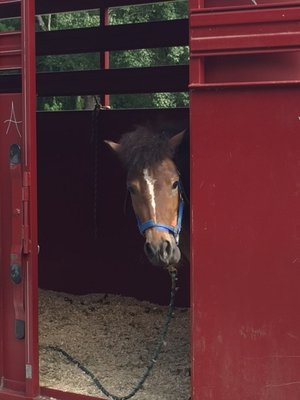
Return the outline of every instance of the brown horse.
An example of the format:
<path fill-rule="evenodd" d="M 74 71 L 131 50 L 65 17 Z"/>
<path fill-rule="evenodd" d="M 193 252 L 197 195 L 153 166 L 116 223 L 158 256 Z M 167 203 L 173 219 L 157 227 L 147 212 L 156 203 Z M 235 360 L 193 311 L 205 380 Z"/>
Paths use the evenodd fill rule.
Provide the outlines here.
<path fill-rule="evenodd" d="M 134 131 L 123 135 L 119 143 L 105 141 L 117 154 L 123 163 L 127 171 L 127 187 L 131 196 L 133 208 L 137 218 L 138 228 L 145 238 L 144 250 L 147 257 L 152 264 L 169 268 L 175 266 L 179 263 L 181 256 L 179 248 L 179 241 L 183 212 L 183 191 L 179 173 L 174 161 L 175 154 L 184 136 L 183 131 L 170 138 L 162 133 L 158 133 L 147 127 L 139 127 Z"/>

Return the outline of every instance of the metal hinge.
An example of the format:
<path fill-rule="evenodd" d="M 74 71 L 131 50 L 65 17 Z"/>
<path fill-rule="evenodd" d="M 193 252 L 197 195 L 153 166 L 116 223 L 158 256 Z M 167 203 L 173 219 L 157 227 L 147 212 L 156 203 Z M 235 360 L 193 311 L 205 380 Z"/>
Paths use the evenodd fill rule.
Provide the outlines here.
<path fill-rule="evenodd" d="M 25 367 L 26 379 L 32 379 L 32 365 L 30 364 L 26 364 Z"/>
<path fill-rule="evenodd" d="M 23 253 L 25 254 L 29 254 L 31 250 L 31 242 L 29 236 L 29 198 L 30 176 L 30 172 L 26 171 L 23 174 L 22 200 L 23 204 Z"/>

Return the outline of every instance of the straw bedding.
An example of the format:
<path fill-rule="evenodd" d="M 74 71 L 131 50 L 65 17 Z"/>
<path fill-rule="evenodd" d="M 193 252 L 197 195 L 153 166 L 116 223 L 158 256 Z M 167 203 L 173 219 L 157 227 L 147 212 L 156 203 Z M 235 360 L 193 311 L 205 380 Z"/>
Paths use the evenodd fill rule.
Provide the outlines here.
<path fill-rule="evenodd" d="M 46 346 L 58 346 L 69 353 L 91 371 L 113 395 L 124 396 L 130 392 L 142 375 L 149 360 L 155 349 L 162 324 L 166 315 L 167 307 L 116 295 L 98 294 L 79 296 L 42 290 L 40 290 L 40 381 L 41 385 L 65 391 L 106 398 L 77 366 L 71 364 L 59 353 L 49 350 Z M 188 400 L 190 393 L 189 326 L 189 308 L 177 308 L 169 330 L 167 340 L 159 359 L 151 373 L 142 390 L 134 396 L 133 400 Z"/>

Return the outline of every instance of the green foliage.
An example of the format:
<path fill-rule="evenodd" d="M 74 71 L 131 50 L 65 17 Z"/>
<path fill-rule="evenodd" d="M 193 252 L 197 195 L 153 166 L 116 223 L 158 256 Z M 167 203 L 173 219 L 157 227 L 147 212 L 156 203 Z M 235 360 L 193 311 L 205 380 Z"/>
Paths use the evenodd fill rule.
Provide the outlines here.
<path fill-rule="evenodd" d="M 98 10 L 89 10 L 91 11 L 72 12 L 66 13 L 52 14 L 41 17 L 43 24 L 39 23 L 38 24 L 37 30 L 50 30 L 73 29 L 77 28 L 86 27 L 99 26 L 100 21 L 99 12 Z"/>
<path fill-rule="evenodd" d="M 61 55 L 53 56 L 53 55 L 37 57 L 37 70 L 40 72 L 71 71 L 78 70 L 94 69 L 98 69 L 100 65 L 99 58 L 99 54 L 91 53 L 87 53 L 83 54 L 79 54 Z"/>
<path fill-rule="evenodd" d="M 110 24 L 114 25 L 118 24 L 137 23 L 153 21 L 170 20 L 175 19 L 186 18 L 188 14 L 188 10 L 187 1 L 176 1 L 172 2 L 151 4 L 148 4 L 133 6 L 120 7 L 111 9 L 109 14 L 110 20 Z"/>
<path fill-rule="evenodd" d="M 0 32 L 11 31 L 19 30 L 20 28 L 20 19 L 18 18 L 13 18 L 11 19 L 4 19 L 0 20 Z"/>
<path fill-rule="evenodd" d="M 47 111 L 58 111 L 62 110 L 63 106 L 63 103 L 56 98 L 58 97 L 54 97 L 49 99 L 49 102 L 44 104 L 44 110 Z"/>

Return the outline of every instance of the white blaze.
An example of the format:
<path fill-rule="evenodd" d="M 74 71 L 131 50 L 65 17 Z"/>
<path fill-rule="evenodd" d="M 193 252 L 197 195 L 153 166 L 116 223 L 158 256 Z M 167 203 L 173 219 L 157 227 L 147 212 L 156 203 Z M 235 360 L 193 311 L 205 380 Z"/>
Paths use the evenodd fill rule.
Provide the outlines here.
<path fill-rule="evenodd" d="M 149 175 L 148 169 L 144 169 L 143 172 L 144 178 L 147 184 L 148 189 L 150 197 L 151 203 L 152 209 L 153 207 L 153 216 L 154 222 L 156 219 L 156 207 L 155 196 L 155 192 L 154 187 L 156 180 Z"/>

